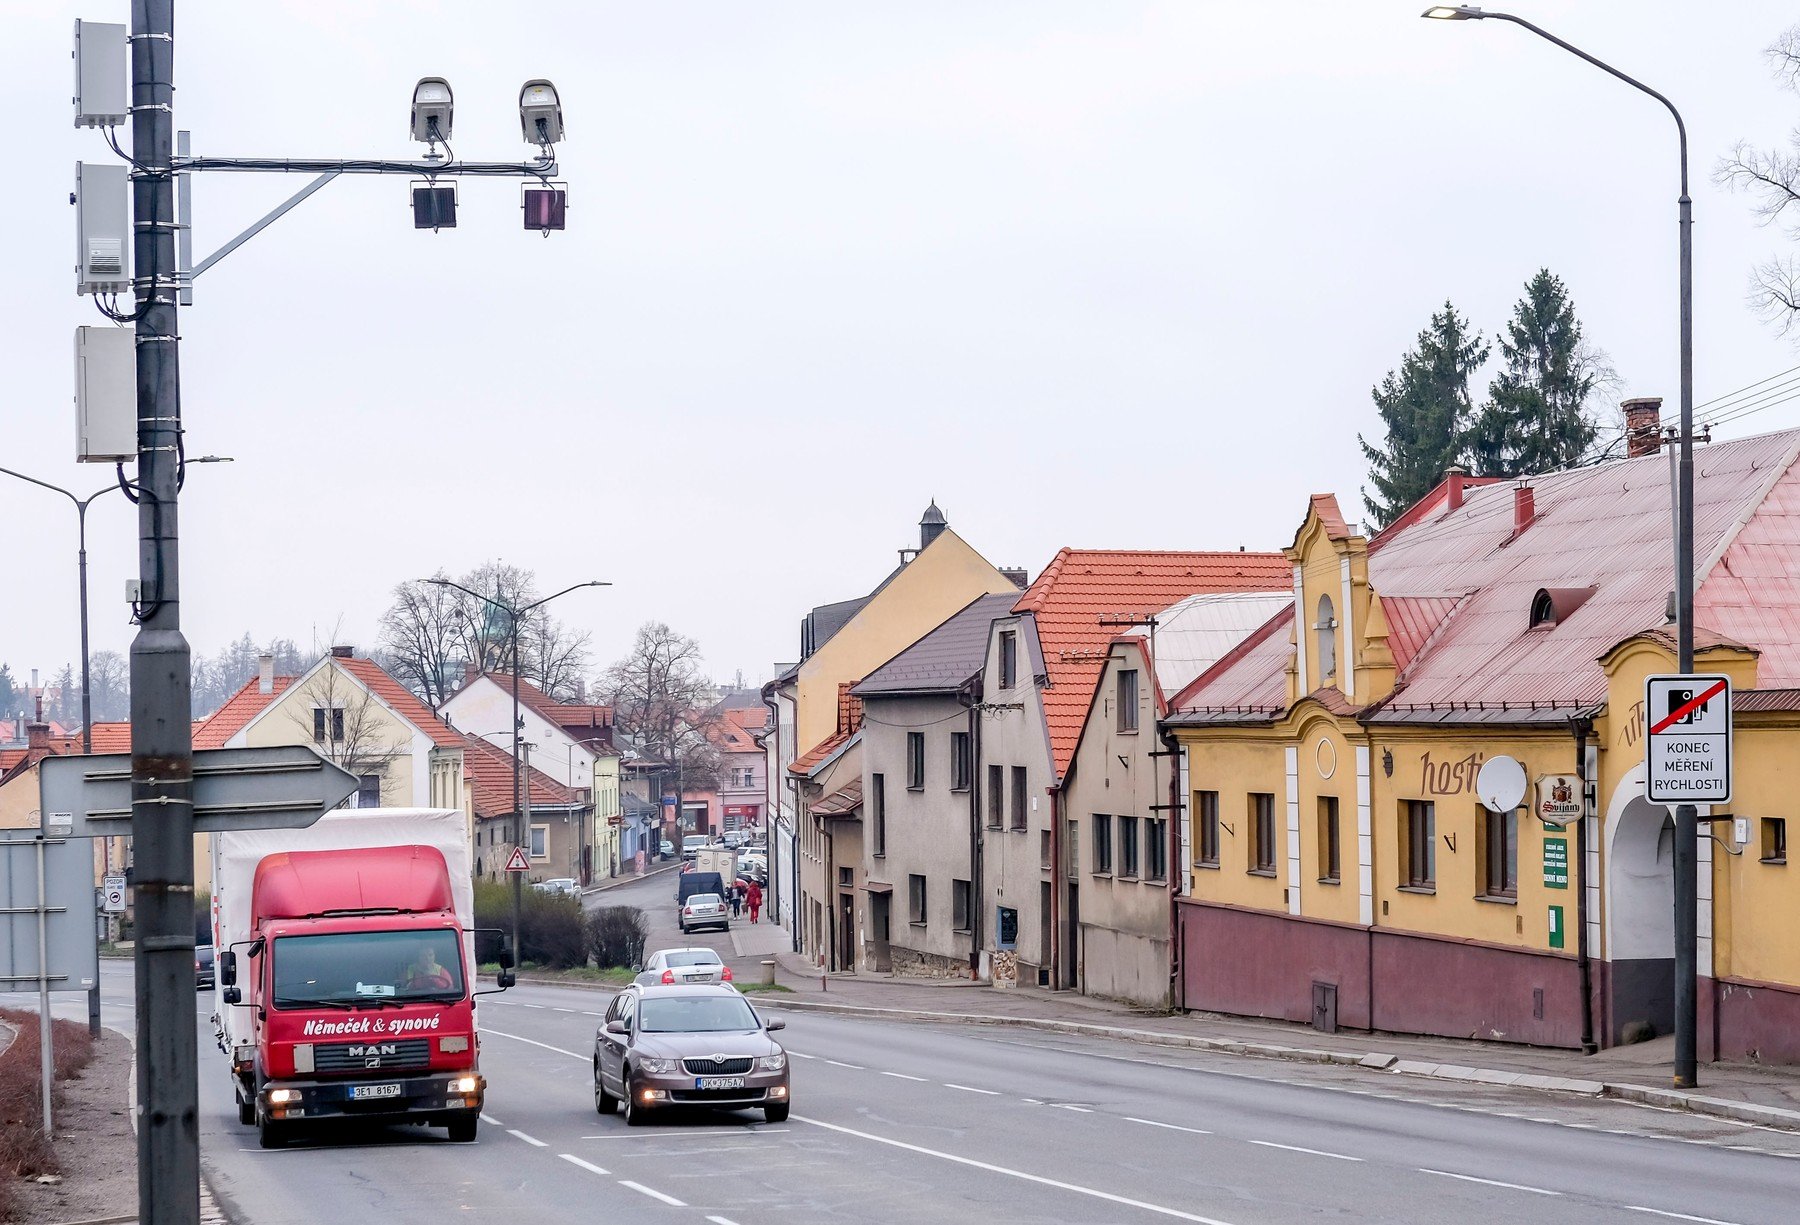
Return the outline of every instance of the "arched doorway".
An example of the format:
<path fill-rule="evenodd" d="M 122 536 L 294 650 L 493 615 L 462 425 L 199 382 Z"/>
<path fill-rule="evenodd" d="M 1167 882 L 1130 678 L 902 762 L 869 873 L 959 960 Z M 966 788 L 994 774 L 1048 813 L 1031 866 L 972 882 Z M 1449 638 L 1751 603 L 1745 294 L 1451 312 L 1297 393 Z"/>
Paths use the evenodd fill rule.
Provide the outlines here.
<path fill-rule="evenodd" d="M 1624 1030 L 1635 1022 L 1648 1023 L 1658 1035 L 1671 1033 L 1673 1022 L 1674 938 L 1673 889 L 1673 820 L 1666 806 L 1644 800 L 1641 766 L 1624 779 L 1613 798 L 1608 817 L 1608 860 L 1606 873 L 1609 1042 L 1618 1043 Z"/>

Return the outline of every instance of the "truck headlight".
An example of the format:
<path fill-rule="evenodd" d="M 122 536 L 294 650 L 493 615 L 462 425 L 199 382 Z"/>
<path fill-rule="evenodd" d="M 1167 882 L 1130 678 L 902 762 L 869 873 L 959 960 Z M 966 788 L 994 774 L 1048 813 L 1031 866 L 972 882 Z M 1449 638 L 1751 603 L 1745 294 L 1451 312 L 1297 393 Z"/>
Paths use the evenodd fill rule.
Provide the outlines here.
<path fill-rule="evenodd" d="M 476 1092 L 478 1087 L 478 1078 L 474 1076 L 463 1076 L 453 1080 L 450 1087 L 452 1092 L 459 1094 L 471 1094 Z"/>
<path fill-rule="evenodd" d="M 278 1105 L 297 1102 L 301 1100 L 301 1091 L 292 1089 L 274 1089 L 269 1092 L 269 1100 L 272 1105 Z"/>
<path fill-rule="evenodd" d="M 784 1053 L 777 1053 L 769 1056 L 760 1057 L 757 1061 L 759 1068 L 766 1071 L 776 1072 L 785 1069 L 788 1062 Z"/>
<path fill-rule="evenodd" d="M 674 1072 L 677 1066 L 677 1060 L 670 1058 L 639 1057 L 635 1062 L 638 1069 L 651 1074 L 668 1074 Z"/>

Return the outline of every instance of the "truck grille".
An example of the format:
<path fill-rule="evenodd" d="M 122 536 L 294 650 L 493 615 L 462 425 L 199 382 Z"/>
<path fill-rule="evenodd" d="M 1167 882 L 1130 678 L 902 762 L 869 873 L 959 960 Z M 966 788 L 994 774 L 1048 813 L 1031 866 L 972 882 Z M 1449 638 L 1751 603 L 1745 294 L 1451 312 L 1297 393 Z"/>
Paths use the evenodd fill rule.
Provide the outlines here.
<path fill-rule="evenodd" d="M 428 1067 L 430 1060 L 430 1038 L 410 1039 L 316 1046 L 314 1060 L 315 1072 L 319 1074 L 354 1072 L 369 1070 L 404 1070 Z"/>
<path fill-rule="evenodd" d="M 687 1058 L 683 1060 L 683 1067 L 688 1074 L 699 1076 L 740 1075 L 750 1072 L 753 1061 L 751 1058 L 729 1058 L 717 1059 L 709 1058 Z"/>

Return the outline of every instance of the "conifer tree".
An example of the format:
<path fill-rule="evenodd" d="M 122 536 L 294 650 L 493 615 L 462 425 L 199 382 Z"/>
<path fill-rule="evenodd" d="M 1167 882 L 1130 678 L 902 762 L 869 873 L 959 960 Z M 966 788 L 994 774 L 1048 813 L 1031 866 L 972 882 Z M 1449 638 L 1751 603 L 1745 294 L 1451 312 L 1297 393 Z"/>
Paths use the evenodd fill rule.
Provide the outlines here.
<path fill-rule="evenodd" d="M 1399 371 L 1391 371 L 1371 393 L 1387 433 L 1382 446 L 1373 446 L 1359 434 L 1358 441 L 1370 465 L 1369 480 L 1374 489 L 1363 488 L 1362 501 L 1380 525 L 1391 522 L 1438 483 L 1446 469 L 1460 461 L 1472 413 L 1469 380 L 1487 359 L 1490 347 L 1448 300 L 1417 339 L 1415 348 L 1404 355 Z"/>
<path fill-rule="evenodd" d="M 1597 431 L 1586 404 L 1600 376 L 1595 359 L 1583 348 L 1581 327 L 1563 281 L 1543 268 L 1527 284 L 1502 335 L 1498 338 L 1503 367 L 1489 385 L 1489 399 L 1475 416 L 1466 435 L 1466 453 L 1476 475 L 1508 477 L 1566 469 L 1579 463 L 1594 441 Z"/>

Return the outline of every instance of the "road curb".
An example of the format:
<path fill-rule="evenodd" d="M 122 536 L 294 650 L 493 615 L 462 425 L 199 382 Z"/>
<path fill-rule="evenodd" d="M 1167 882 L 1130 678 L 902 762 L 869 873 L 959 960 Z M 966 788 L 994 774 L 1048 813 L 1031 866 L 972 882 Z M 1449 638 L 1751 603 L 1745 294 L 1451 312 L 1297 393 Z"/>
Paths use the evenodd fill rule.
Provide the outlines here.
<path fill-rule="evenodd" d="M 580 896 L 584 899 L 618 888 L 637 883 L 679 867 L 681 861 L 675 861 L 652 868 L 640 875 L 636 874 L 611 878 L 604 884 L 591 886 L 581 891 Z"/>

